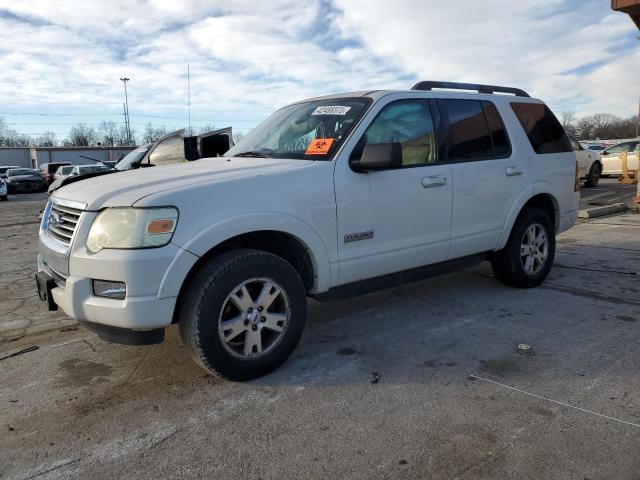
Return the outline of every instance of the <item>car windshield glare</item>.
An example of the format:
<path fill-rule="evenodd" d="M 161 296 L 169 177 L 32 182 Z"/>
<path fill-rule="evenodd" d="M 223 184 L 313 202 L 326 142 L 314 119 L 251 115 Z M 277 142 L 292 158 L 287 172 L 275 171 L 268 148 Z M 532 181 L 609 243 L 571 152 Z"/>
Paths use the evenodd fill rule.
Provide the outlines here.
<path fill-rule="evenodd" d="M 139 167 L 140 163 L 146 154 L 150 149 L 151 145 L 144 145 L 130 152 L 118 162 L 115 166 L 116 169 L 121 171 L 128 170 Z"/>
<path fill-rule="evenodd" d="M 319 160 L 331 160 L 336 151 L 371 103 L 369 98 L 341 97 L 297 103 L 280 109 L 252 131 L 224 155 L 228 156 L 241 156 Z"/>

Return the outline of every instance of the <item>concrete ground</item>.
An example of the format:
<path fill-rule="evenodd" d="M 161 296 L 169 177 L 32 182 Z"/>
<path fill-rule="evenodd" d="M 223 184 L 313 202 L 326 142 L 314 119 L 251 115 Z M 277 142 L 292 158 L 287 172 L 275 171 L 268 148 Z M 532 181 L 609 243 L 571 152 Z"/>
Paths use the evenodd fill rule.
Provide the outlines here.
<path fill-rule="evenodd" d="M 247 384 L 226 383 L 209 376 L 187 357 L 174 326 L 163 344 L 151 347 L 130 347 L 107 344 L 77 325 L 66 325 L 54 331 L 4 339 L 0 346 L 0 479 L 225 478 L 326 478 L 639 479 L 640 468 L 640 216 L 629 214 L 583 222 L 559 237 L 555 265 L 548 280 L 540 288 L 525 290 L 510 289 L 495 281 L 488 265 L 334 304 L 311 302 L 306 333 L 292 358 L 275 373 Z M 22 252 L 34 249 L 14 226 L 7 230 L 22 247 L 9 255 L 11 271 L 25 286 L 2 285 L 14 294 L 31 295 L 26 277 L 33 275 Z M 31 297 L 22 307 L 40 313 Z M 30 347 L 36 349 L 9 357 Z"/>
<path fill-rule="evenodd" d="M 633 184 L 629 185 L 624 185 L 619 182 L 617 177 L 602 177 L 597 187 L 589 188 L 581 187 L 581 196 L 580 209 L 586 210 L 586 209 L 619 203 L 627 205 L 630 209 L 634 209 L 633 199 L 637 193 L 637 185 Z"/>

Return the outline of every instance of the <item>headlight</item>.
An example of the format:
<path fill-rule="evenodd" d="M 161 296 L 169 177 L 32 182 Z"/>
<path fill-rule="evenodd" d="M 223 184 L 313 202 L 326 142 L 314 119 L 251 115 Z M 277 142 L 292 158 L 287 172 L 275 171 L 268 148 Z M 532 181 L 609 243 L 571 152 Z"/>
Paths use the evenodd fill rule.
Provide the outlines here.
<path fill-rule="evenodd" d="M 160 207 L 156 208 L 109 208 L 98 214 L 91 227 L 86 243 L 88 250 L 92 253 L 96 253 L 103 249 L 127 249 L 160 247 L 169 243 L 175 230 L 178 218 L 178 210 L 173 207 Z"/>

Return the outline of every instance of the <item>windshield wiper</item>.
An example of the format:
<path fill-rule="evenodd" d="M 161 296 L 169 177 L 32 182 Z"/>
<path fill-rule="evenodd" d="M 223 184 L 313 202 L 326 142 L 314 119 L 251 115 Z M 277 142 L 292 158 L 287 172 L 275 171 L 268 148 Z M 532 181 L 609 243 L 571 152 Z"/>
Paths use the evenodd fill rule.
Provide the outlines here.
<path fill-rule="evenodd" d="M 268 158 L 272 158 L 259 151 L 244 151 L 246 152 L 241 152 L 237 154 L 233 155 L 233 157 L 249 157 Z"/>

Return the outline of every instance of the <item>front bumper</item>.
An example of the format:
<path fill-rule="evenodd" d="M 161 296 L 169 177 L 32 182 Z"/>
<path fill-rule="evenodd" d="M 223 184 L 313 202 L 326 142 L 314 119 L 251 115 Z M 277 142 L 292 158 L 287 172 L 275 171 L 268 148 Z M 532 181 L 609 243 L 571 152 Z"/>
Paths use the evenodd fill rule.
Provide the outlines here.
<path fill-rule="evenodd" d="M 120 300 L 102 297 L 98 297 L 93 294 L 92 279 L 70 276 L 66 278 L 64 287 L 58 286 L 51 290 L 51 294 L 56 305 L 68 315 L 79 321 L 95 323 L 120 328 L 135 330 L 145 330 L 166 327 L 172 323 L 176 297 L 158 298 L 157 296 L 131 297 Z"/>
<path fill-rule="evenodd" d="M 84 211 L 79 222 L 70 245 L 63 245 L 48 235 L 46 229 L 41 228 L 39 240 L 38 271 L 43 271 L 56 281 L 49 293 L 54 303 L 68 315 L 81 322 L 128 330 L 150 330 L 167 327 L 172 323 L 178 294 L 186 276 L 198 257 L 171 243 L 160 248 L 120 250 L 103 250 L 95 254 L 89 253 L 85 246 L 86 236 L 96 213 Z M 93 291 L 93 280 L 124 282 L 126 286 L 126 298 L 119 299 L 96 296 Z"/>

